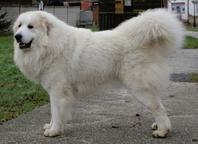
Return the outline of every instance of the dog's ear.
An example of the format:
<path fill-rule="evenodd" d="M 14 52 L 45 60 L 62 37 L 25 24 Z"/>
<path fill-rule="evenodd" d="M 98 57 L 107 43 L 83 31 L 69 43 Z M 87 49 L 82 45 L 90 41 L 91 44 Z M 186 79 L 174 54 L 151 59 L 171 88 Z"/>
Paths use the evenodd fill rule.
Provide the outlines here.
<path fill-rule="evenodd" d="M 48 35 L 49 35 L 52 28 L 53 28 L 53 24 L 51 23 L 50 22 L 47 17 L 46 17 L 42 15 L 40 16 L 42 25 L 44 28 L 47 34 Z"/>
<path fill-rule="evenodd" d="M 49 42 L 49 37 L 51 33 L 51 31 L 53 27 L 52 21 L 51 23 L 47 16 L 41 13 L 40 13 L 39 17 L 39 21 L 40 25 L 42 28 L 44 32 L 44 36 L 42 36 L 42 41 L 41 39 L 43 47 L 47 47 Z"/>

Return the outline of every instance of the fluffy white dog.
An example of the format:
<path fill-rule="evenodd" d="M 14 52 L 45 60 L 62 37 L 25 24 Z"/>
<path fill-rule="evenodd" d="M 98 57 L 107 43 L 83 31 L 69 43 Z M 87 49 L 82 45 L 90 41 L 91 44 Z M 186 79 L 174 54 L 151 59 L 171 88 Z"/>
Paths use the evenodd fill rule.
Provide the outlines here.
<path fill-rule="evenodd" d="M 97 32 L 91 32 L 90 30 L 72 27 L 66 24 L 47 12 L 36 11 L 23 13 L 19 16 L 14 25 L 14 35 L 15 39 L 14 60 L 16 64 L 23 73 L 26 76 L 31 80 L 41 84 L 48 93 L 50 97 L 51 107 L 51 122 L 44 125 L 44 136 L 57 136 L 64 132 L 63 121 L 66 116 L 66 120 L 70 119 L 73 98 L 78 94 L 92 89 L 105 84 L 113 82 L 114 80 L 118 81 L 122 84 L 142 103 L 151 111 L 155 119 L 155 123 L 152 125 L 154 137 L 165 137 L 171 129 L 171 123 L 161 102 L 159 97 L 166 88 L 169 81 L 169 69 L 167 65 L 165 57 L 171 49 L 180 48 L 183 42 L 184 30 L 181 24 L 174 15 L 163 9 L 158 9 L 154 10 L 149 10 L 143 13 L 139 16 L 126 21 L 113 30 Z"/>

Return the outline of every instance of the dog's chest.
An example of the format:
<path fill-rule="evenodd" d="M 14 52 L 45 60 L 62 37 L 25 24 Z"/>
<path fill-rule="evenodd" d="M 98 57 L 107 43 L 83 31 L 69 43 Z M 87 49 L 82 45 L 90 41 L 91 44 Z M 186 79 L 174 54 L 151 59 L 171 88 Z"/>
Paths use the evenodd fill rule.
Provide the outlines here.
<path fill-rule="evenodd" d="M 24 54 L 19 52 L 15 52 L 14 59 L 14 60 L 16 64 L 23 74 L 31 80 L 35 82 L 38 82 L 39 80 L 39 76 L 41 73 L 42 64 L 34 57 L 36 56 L 28 55 L 29 54 L 25 55 Z"/>

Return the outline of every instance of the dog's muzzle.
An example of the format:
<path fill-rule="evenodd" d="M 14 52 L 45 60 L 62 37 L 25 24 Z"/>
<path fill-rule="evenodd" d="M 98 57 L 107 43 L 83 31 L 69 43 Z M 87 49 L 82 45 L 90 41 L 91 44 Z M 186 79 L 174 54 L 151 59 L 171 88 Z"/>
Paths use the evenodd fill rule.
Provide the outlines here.
<path fill-rule="evenodd" d="M 30 48 L 32 43 L 33 39 L 29 42 L 27 43 L 23 43 L 22 40 L 22 35 L 20 34 L 16 34 L 15 37 L 16 40 L 19 45 L 20 49 L 25 49 Z"/>

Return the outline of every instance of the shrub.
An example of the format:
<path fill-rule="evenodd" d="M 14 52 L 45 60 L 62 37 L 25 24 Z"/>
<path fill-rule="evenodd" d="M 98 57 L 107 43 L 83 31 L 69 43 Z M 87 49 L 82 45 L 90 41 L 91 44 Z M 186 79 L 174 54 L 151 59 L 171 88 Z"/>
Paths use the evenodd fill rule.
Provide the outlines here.
<path fill-rule="evenodd" d="M 2 10 L 0 7 L 0 33 L 3 33 L 9 31 L 10 25 L 11 23 L 12 22 L 6 19 L 7 12 L 2 12 Z"/>

